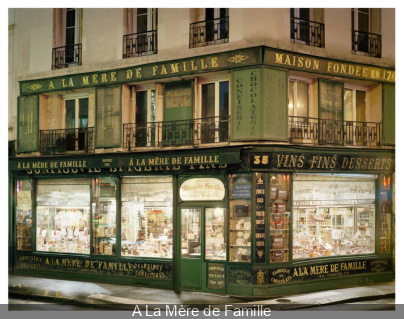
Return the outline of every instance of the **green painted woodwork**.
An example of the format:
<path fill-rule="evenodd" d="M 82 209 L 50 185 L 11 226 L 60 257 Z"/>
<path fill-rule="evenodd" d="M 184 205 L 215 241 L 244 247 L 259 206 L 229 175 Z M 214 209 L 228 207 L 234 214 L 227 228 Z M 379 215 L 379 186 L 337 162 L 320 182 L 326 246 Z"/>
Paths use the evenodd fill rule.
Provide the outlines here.
<path fill-rule="evenodd" d="M 268 140 L 288 141 L 288 75 L 287 71 L 264 68 L 263 71 L 263 79 L 262 84 L 263 88 L 262 117 L 262 133 L 261 137 Z"/>
<path fill-rule="evenodd" d="M 99 88 L 96 91 L 96 100 L 95 145 L 96 148 L 120 147 L 121 145 L 122 126 L 121 107 L 121 86 L 113 86 L 115 87 Z"/>
<path fill-rule="evenodd" d="M 231 138 L 233 141 L 256 140 L 261 137 L 262 113 L 262 68 L 254 68 L 250 69 L 243 69 L 232 71 L 232 90 L 232 102 L 231 109 L 232 107 L 231 132 Z"/>
<path fill-rule="evenodd" d="M 39 95 L 31 95 L 33 96 L 18 97 L 17 114 L 17 152 L 20 153 L 29 152 L 33 152 L 38 151 L 39 137 Z"/>
<path fill-rule="evenodd" d="M 395 86 L 393 85 L 383 84 L 383 96 L 382 119 L 383 117 L 382 126 L 382 141 L 384 145 L 395 145 Z"/>
<path fill-rule="evenodd" d="M 343 95 L 344 87 L 343 83 L 319 79 L 319 101 L 318 105 L 319 109 L 318 113 L 319 115 L 319 119 L 322 120 L 343 121 Z M 320 132 L 320 136 L 322 136 Z"/>

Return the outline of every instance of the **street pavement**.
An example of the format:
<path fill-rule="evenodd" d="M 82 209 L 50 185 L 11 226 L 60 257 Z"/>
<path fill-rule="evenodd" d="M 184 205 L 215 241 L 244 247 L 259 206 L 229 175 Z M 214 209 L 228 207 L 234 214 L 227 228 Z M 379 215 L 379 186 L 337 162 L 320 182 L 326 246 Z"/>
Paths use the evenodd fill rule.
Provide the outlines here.
<path fill-rule="evenodd" d="M 224 309 L 225 305 L 231 305 L 236 308 L 240 305 L 247 306 L 262 305 L 273 310 L 297 310 L 308 309 L 315 310 L 319 308 L 337 310 L 337 308 L 343 309 L 347 305 L 361 304 L 362 309 L 367 303 L 373 307 L 378 302 L 385 303 L 394 308 L 395 288 L 394 282 L 310 293 L 289 295 L 274 298 L 268 297 L 252 297 L 221 295 L 208 293 L 184 291 L 179 292 L 161 289 L 87 282 L 9 275 L 9 297 L 17 303 L 16 299 L 35 300 L 59 304 L 105 308 L 117 310 L 124 310 L 133 309 L 134 305 L 142 305 L 140 309 L 146 305 L 162 305 L 189 305 L 203 307 L 210 304 Z"/>

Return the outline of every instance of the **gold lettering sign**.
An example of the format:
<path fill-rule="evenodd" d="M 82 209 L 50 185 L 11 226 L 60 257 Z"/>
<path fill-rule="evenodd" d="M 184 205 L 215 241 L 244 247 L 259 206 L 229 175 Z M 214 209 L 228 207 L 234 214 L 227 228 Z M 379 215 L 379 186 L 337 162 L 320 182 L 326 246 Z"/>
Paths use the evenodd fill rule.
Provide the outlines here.
<path fill-rule="evenodd" d="M 330 59 L 319 58 L 303 55 L 267 49 L 265 53 L 265 64 L 285 67 L 300 70 L 339 76 L 344 77 L 357 78 L 377 81 L 382 82 L 395 83 L 395 70 L 393 69 L 381 68 L 359 64 L 328 60 Z"/>

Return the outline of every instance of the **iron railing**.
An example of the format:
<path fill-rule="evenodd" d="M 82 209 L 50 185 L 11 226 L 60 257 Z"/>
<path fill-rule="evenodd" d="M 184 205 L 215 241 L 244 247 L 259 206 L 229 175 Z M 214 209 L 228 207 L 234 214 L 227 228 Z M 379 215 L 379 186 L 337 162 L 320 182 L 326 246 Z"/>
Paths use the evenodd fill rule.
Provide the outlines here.
<path fill-rule="evenodd" d="M 320 119 L 316 118 L 289 116 L 289 139 L 291 143 L 308 144 L 322 144 L 341 145 L 364 146 L 368 146 L 373 147 L 380 146 L 381 138 L 381 123 L 373 122 L 345 121 Z"/>
<path fill-rule="evenodd" d="M 82 44 L 75 44 L 71 45 L 54 48 L 52 50 L 52 70 L 57 69 L 64 68 L 68 67 L 72 65 L 82 65 Z"/>
<path fill-rule="evenodd" d="M 368 56 L 373 57 L 381 58 L 381 50 L 382 48 L 381 35 L 377 34 L 353 30 L 352 33 L 352 52 L 356 54 L 364 54 Z"/>
<path fill-rule="evenodd" d="M 325 27 L 323 23 L 307 20 L 302 19 L 294 17 L 291 17 L 291 42 L 300 43 L 304 43 L 307 45 L 319 47 L 325 47 Z"/>
<path fill-rule="evenodd" d="M 192 23 L 190 25 L 190 42 L 189 47 L 192 48 L 209 45 L 221 43 L 225 43 L 229 41 L 229 17 L 223 17 L 225 18 L 220 18 L 209 20 Z"/>
<path fill-rule="evenodd" d="M 196 146 L 202 144 L 209 144 L 229 142 L 229 117 L 213 117 L 211 118 L 206 118 L 185 120 L 141 123 L 127 123 L 123 124 L 123 146 L 129 151 L 138 148 L 145 147 L 149 147 L 153 148 L 158 147 L 183 146 Z"/>
<path fill-rule="evenodd" d="M 125 35 L 123 37 L 123 58 L 128 58 L 138 56 L 149 55 L 157 53 L 157 30 L 150 31 Z"/>
<path fill-rule="evenodd" d="M 43 130 L 40 131 L 40 153 L 47 155 L 63 154 L 69 152 L 79 151 L 87 153 L 94 153 L 94 127 L 89 128 L 67 129 Z"/>

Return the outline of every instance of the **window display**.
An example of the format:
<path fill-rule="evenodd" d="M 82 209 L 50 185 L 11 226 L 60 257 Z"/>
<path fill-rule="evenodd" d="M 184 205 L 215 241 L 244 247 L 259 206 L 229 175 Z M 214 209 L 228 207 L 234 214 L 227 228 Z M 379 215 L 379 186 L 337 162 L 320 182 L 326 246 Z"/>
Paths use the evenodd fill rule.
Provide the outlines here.
<path fill-rule="evenodd" d="M 172 220 L 173 216 L 172 209 L 173 194 L 172 177 L 154 177 L 124 177 L 122 181 L 122 199 L 121 222 L 121 256 L 127 256 L 150 257 L 161 258 L 172 258 L 172 247 L 173 229 Z"/>
<path fill-rule="evenodd" d="M 270 262 L 272 263 L 289 261 L 289 257 L 290 215 L 289 191 L 290 187 L 290 174 L 273 174 L 270 179 L 270 203 L 271 207 L 270 216 Z"/>
<path fill-rule="evenodd" d="M 205 211 L 205 258 L 212 260 L 226 260 L 226 242 L 225 215 L 225 208 L 207 208 Z"/>
<path fill-rule="evenodd" d="M 37 196 L 37 212 L 36 223 L 37 227 L 36 242 L 36 250 L 41 251 L 71 253 L 90 254 L 90 183 L 88 179 L 60 179 L 58 180 L 42 180 L 38 181 Z"/>
<path fill-rule="evenodd" d="M 115 195 L 116 191 L 116 183 L 113 178 L 107 177 L 97 178 L 92 180 L 93 193 L 92 210 L 92 220 L 93 226 L 92 230 L 93 238 L 92 244 L 93 248 L 92 254 L 109 255 L 115 255 L 116 253 L 115 249 L 116 245 L 116 199 Z"/>
<path fill-rule="evenodd" d="M 201 209 L 181 209 L 181 254 L 182 258 L 201 258 L 201 236 L 200 236 Z"/>
<path fill-rule="evenodd" d="M 371 175 L 356 176 L 330 175 L 300 175 L 295 178 L 293 192 L 294 204 L 293 259 L 315 258 L 320 257 L 365 254 L 375 252 L 375 229 L 374 224 L 375 208 L 374 204 L 375 198 L 375 177 Z"/>
<path fill-rule="evenodd" d="M 251 224 L 252 220 L 251 215 L 251 177 L 246 174 L 239 174 L 230 176 L 230 186 L 231 192 L 229 228 L 229 260 L 232 262 L 251 262 Z"/>
<path fill-rule="evenodd" d="M 16 187 L 17 195 L 16 223 L 17 241 L 17 250 L 31 250 L 31 246 L 32 214 L 32 202 L 31 198 L 32 186 L 31 181 L 27 180 L 17 180 Z"/>

